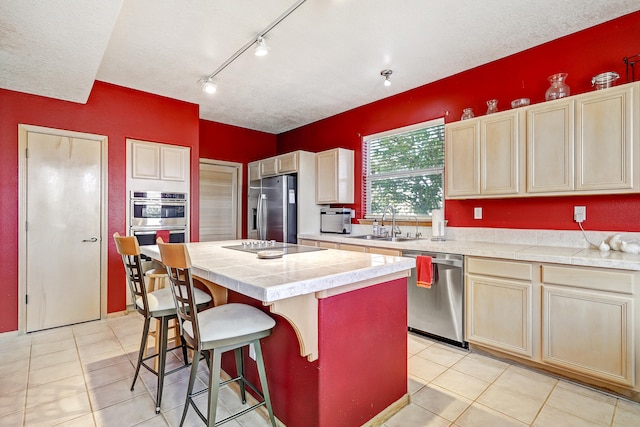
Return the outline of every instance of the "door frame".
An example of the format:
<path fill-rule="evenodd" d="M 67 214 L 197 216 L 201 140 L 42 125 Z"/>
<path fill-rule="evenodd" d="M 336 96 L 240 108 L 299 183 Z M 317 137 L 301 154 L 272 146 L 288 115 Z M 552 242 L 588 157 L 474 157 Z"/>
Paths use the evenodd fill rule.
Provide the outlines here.
<path fill-rule="evenodd" d="M 241 239 L 242 237 L 243 203 L 243 163 L 201 158 L 199 160 L 199 165 L 202 164 L 230 167 L 234 167 L 237 171 L 237 185 L 236 192 L 237 190 L 236 234 L 236 239 Z M 198 180 L 200 171 L 198 166 Z"/>
<path fill-rule="evenodd" d="M 106 237 L 108 230 L 108 136 L 92 134 L 25 124 L 18 124 L 18 335 L 25 334 L 27 325 L 25 301 L 27 289 L 26 276 L 26 260 L 27 254 L 26 241 L 27 237 L 25 228 L 27 207 L 27 169 L 27 160 L 26 153 L 28 132 L 35 132 L 64 137 L 88 139 L 100 142 L 101 161 L 100 194 L 101 203 L 100 222 L 100 269 L 101 273 L 100 282 L 100 319 L 107 318 L 107 278 L 108 256 L 108 241 Z"/>

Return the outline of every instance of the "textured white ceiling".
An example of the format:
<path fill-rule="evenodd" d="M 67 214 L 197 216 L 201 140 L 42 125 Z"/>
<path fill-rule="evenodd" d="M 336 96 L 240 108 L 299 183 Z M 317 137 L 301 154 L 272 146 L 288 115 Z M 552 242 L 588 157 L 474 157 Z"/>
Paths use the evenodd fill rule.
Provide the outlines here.
<path fill-rule="evenodd" d="M 82 103 L 87 101 L 94 79 L 199 104 L 201 118 L 273 133 L 280 133 L 440 79 L 640 9 L 639 0 L 538 0 L 534 1 L 478 0 L 308 0 L 265 37 L 272 51 L 266 57 L 254 57 L 252 47 L 215 77 L 219 92 L 205 96 L 196 80 L 208 75 L 291 6 L 296 0 L 242 0 L 226 1 L 200 0 L 47 0 L 0 0 L 0 87 L 13 90 Z M 380 71 L 388 67 L 393 70 L 391 87 L 383 87 Z"/>

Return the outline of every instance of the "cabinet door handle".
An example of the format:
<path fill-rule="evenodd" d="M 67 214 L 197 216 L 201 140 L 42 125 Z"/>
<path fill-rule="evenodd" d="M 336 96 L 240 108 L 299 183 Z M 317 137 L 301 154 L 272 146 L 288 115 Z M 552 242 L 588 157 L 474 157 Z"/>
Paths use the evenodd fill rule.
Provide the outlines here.
<path fill-rule="evenodd" d="M 89 239 L 83 239 L 82 242 L 96 242 L 98 241 L 97 237 L 94 236 Z"/>

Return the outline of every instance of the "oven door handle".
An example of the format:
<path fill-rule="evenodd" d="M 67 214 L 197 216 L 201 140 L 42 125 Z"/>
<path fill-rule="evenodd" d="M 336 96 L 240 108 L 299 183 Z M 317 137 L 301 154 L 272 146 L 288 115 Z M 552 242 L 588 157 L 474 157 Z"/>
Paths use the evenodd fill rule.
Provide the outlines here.
<path fill-rule="evenodd" d="M 154 235 L 161 229 L 151 230 L 134 230 L 136 229 L 132 230 L 132 235 Z M 187 231 L 183 228 L 174 230 L 167 228 L 160 228 L 163 230 L 167 230 L 170 234 L 175 233 L 182 233 Z"/>
<path fill-rule="evenodd" d="M 451 266 L 456 267 L 460 267 L 460 269 L 463 265 L 462 261 L 456 260 L 449 260 L 434 258 L 432 258 L 432 264 Z M 403 254 L 402 257 L 416 258 L 420 255 L 418 254 Z"/>

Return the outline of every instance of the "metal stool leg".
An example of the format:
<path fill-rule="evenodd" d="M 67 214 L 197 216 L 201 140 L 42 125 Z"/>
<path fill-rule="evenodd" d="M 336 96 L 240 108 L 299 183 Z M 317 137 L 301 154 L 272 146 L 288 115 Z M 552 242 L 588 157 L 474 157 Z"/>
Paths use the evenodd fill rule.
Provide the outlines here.
<path fill-rule="evenodd" d="M 219 350 L 211 350 L 212 356 L 209 381 L 209 390 L 208 413 L 207 419 L 209 427 L 215 425 L 215 420 L 217 408 L 220 381 L 221 367 L 221 358 L 222 352 Z"/>
<path fill-rule="evenodd" d="M 261 383 L 263 394 L 271 423 L 273 427 L 276 427 L 276 424 L 273 412 L 267 381 L 266 374 L 261 347 L 260 340 L 256 340 L 253 342 L 256 355 L 256 361 L 258 369 L 259 378 Z"/>
<path fill-rule="evenodd" d="M 133 391 L 137 379 L 139 374 L 143 359 L 145 354 L 148 337 L 150 325 L 150 321 L 151 319 L 147 317 L 144 322 L 143 330 L 136 368 L 134 378 L 130 390 Z"/>
<path fill-rule="evenodd" d="M 200 351 L 194 351 L 193 355 L 192 366 L 191 366 L 189 382 L 187 392 L 187 396 L 184 407 L 182 417 L 179 425 L 182 427 L 186 417 L 189 407 L 192 402 L 192 397 L 195 380 L 197 376 L 197 372 L 200 359 Z"/>
<path fill-rule="evenodd" d="M 246 403 L 246 394 L 244 378 L 244 363 L 242 353 L 242 348 L 236 348 L 234 351 L 235 355 L 236 367 L 237 371 L 237 375 L 241 378 L 239 382 L 241 402 L 244 404 Z"/>
<path fill-rule="evenodd" d="M 169 319 L 166 317 L 162 317 L 161 322 L 160 329 L 158 335 L 159 335 L 160 349 L 158 355 L 158 359 L 159 359 L 157 375 L 158 376 L 157 387 L 156 412 L 157 415 L 160 411 L 165 370 L 167 349 L 167 337 L 168 323 Z"/>

